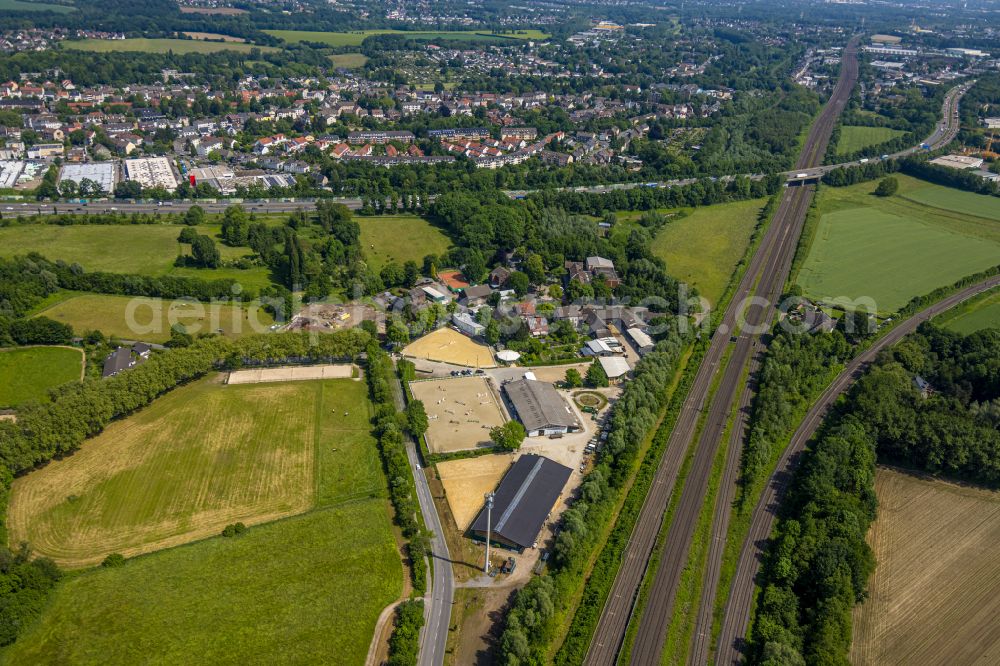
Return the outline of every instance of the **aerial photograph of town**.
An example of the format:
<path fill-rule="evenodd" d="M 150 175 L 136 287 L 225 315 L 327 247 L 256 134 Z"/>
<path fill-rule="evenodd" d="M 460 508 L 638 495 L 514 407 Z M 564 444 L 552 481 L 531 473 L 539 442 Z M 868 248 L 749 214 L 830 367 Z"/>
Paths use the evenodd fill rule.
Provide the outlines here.
<path fill-rule="evenodd" d="M 1000 0 L 187 0 L 0 0 L 0 666 L 277 665 L 398 666 L 953 666 L 1000 664 Z"/>

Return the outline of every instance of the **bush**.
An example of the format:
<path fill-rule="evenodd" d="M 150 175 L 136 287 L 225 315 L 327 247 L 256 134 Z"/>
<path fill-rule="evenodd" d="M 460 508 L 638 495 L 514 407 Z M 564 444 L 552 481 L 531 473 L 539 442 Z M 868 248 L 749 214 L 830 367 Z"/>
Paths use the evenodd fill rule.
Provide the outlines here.
<path fill-rule="evenodd" d="M 236 523 L 227 525 L 223 530 L 221 534 L 224 537 L 235 537 L 243 534 L 248 530 L 245 524 L 241 522 Z"/>
<path fill-rule="evenodd" d="M 393 632 L 389 640 L 389 666 L 412 666 L 416 664 L 419 653 L 419 642 L 420 630 L 424 623 L 424 605 L 422 600 L 412 600 L 401 603 L 396 610 Z"/>
<path fill-rule="evenodd" d="M 874 192 L 875 195 L 881 197 L 886 197 L 894 195 L 898 190 L 898 180 L 894 177 L 889 176 L 882 179 L 879 183 Z"/>
<path fill-rule="evenodd" d="M 107 568 L 116 568 L 124 566 L 126 562 L 126 558 L 120 553 L 111 553 L 102 562 L 101 566 Z"/>

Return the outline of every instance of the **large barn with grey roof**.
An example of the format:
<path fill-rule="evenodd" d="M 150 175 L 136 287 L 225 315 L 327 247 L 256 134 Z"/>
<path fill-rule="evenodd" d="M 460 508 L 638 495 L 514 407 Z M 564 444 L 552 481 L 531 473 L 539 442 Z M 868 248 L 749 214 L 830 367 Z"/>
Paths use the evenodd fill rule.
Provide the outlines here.
<path fill-rule="evenodd" d="M 503 389 L 516 417 L 524 426 L 528 436 L 563 434 L 581 429 L 581 425 L 576 415 L 552 384 L 526 378 L 505 383 Z"/>

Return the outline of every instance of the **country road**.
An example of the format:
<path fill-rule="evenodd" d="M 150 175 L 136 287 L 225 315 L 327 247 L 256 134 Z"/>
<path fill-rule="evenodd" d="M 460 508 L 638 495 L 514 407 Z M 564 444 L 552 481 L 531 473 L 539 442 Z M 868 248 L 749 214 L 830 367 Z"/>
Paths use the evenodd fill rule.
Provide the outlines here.
<path fill-rule="evenodd" d="M 935 303 L 900 323 L 863 353 L 851 361 L 815 402 L 794 434 L 789 445 L 782 454 L 752 515 L 750 530 L 744 542 L 733 579 L 720 633 L 715 664 L 735 665 L 741 663 L 754 595 L 755 581 L 763 553 L 773 529 L 782 495 L 792 477 L 792 473 L 801 453 L 820 425 L 833 403 L 860 378 L 879 352 L 893 345 L 916 329 L 920 324 L 981 293 L 1000 286 L 1000 276 L 996 276 L 963 289 Z"/>
<path fill-rule="evenodd" d="M 664 552 L 655 572 L 647 604 L 640 617 L 630 664 L 658 664 L 680 577 L 687 558 L 717 450 L 748 360 L 760 351 L 760 335 L 773 317 L 774 305 L 784 285 L 813 192 L 811 185 L 786 189 L 770 224 L 713 338 L 673 429 L 651 489 L 638 518 L 588 652 L 586 664 L 616 664 L 648 564 L 681 465 L 703 419 L 696 448 L 665 543 Z M 849 98 L 857 77 L 856 39 L 845 48 L 841 75 L 833 94 L 808 135 L 797 168 L 815 166 L 822 158 L 836 119 Z M 727 364 L 719 366 L 731 342 L 736 342 Z M 758 298 L 744 311 L 744 305 L 751 294 Z M 718 378 L 718 387 L 709 400 L 711 386 Z M 740 319 L 751 326 L 735 326 Z"/>

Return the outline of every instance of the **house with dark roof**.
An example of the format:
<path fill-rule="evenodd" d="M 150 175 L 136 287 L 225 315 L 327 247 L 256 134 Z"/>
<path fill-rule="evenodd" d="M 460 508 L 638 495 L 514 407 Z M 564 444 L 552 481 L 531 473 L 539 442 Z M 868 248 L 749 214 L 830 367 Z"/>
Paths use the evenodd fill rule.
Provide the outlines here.
<path fill-rule="evenodd" d="M 552 384 L 527 378 L 508 382 L 502 387 L 512 408 L 514 416 L 522 423 L 529 437 L 544 435 L 556 435 L 578 430 L 582 427 L 576 415 Z"/>
<path fill-rule="evenodd" d="M 505 475 L 496 490 L 491 517 L 490 540 L 508 547 L 518 549 L 533 547 L 539 533 L 572 473 L 571 469 L 544 457 L 532 454 L 525 454 L 518 459 Z M 472 525 L 471 530 L 474 536 L 485 540 L 487 529 L 487 511 L 484 506 Z"/>
<path fill-rule="evenodd" d="M 102 378 L 107 378 L 118 374 L 130 368 L 142 363 L 150 356 L 151 350 L 151 346 L 145 343 L 137 342 L 131 347 L 119 347 L 106 358 L 103 365 L 102 374 Z"/>

